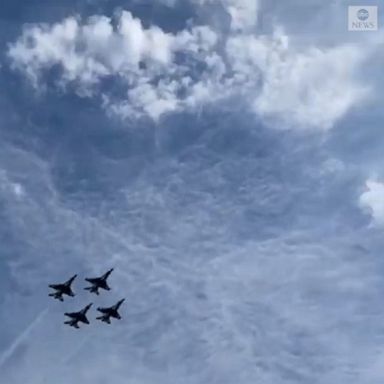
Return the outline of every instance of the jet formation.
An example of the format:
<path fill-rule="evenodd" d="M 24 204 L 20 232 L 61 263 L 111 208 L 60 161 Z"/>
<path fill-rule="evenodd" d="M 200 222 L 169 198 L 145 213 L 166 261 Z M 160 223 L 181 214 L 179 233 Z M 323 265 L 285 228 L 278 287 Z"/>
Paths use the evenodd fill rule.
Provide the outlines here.
<path fill-rule="evenodd" d="M 90 303 L 80 310 L 76 312 L 66 312 L 63 314 L 70 319 L 63 323 L 79 330 L 79 323 L 88 324 L 90 323 L 87 317 L 88 310 L 92 307 L 93 303 Z M 50 288 L 54 289 L 54 292 L 50 293 L 49 296 L 62 302 L 64 301 L 63 295 L 73 297 L 75 296 L 71 286 L 77 275 L 75 275 L 63 283 L 49 285 Z M 89 278 L 85 278 L 86 281 L 92 285 L 84 288 L 84 289 L 99 296 L 99 289 L 107 290 L 107 291 L 111 290 L 107 282 L 109 275 L 113 272 L 113 268 L 99 277 Z M 115 305 L 108 307 L 98 307 L 97 310 L 102 314 L 95 318 L 110 325 L 112 318 L 121 320 L 121 316 L 118 311 L 121 305 L 126 299 L 121 299 Z"/>

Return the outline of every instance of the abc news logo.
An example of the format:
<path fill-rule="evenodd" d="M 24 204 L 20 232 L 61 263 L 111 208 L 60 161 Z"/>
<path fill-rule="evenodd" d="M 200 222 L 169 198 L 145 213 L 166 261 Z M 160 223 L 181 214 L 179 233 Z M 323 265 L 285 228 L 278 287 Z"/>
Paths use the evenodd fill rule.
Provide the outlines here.
<path fill-rule="evenodd" d="M 348 6 L 348 31 L 378 31 L 378 15 L 377 6 Z"/>

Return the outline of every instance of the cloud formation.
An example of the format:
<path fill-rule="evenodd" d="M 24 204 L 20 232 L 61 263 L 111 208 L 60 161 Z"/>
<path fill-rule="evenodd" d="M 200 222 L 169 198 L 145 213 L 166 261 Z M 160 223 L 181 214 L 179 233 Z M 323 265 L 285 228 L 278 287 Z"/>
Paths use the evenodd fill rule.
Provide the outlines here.
<path fill-rule="evenodd" d="M 99 82 L 101 78 L 113 74 L 128 74 L 138 72 L 140 62 L 151 61 L 159 65 L 166 65 L 170 60 L 170 48 L 172 37 L 155 27 L 145 30 L 142 26 L 140 20 L 133 18 L 129 12 L 123 12 L 115 29 L 110 18 L 102 16 L 91 17 L 83 26 L 78 18 L 70 17 L 52 26 L 44 25 L 36 25 L 25 29 L 21 39 L 10 48 L 9 55 L 13 58 L 15 65 L 23 69 L 34 83 L 39 79 L 43 70 L 58 64 L 62 67 L 63 82 L 76 81 L 85 88 Z"/>
<path fill-rule="evenodd" d="M 33 384 L 56 379 L 57 383 L 102 382 L 124 383 L 128 380 L 144 383 L 188 382 L 192 384 L 211 382 L 247 384 L 259 379 L 266 383 L 306 382 L 310 379 L 329 384 L 340 383 L 348 376 L 351 364 L 361 371 L 371 360 L 374 349 L 373 331 L 359 333 L 361 307 L 374 290 L 375 273 L 369 269 L 359 253 L 329 228 L 331 222 L 341 220 L 342 226 L 349 218 L 333 216 L 337 210 L 332 199 L 323 200 L 316 192 L 320 183 L 329 187 L 334 177 L 306 173 L 304 167 L 295 168 L 293 164 L 312 163 L 317 169 L 319 164 L 302 151 L 303 142 L 285 146 L 278 133 L 261 129 L 254 136 L 246 118 L 231 121 L 219 115 L 218 122 L 211 124 L 209 134 L 197 143 L 190 142 L 180 156 L 160 155 L 141 168 L 139 178 L 127 181 L 126 170 L 136 165 L 127 148 L 123 159 L 102 158 L 102 147 L 98 147 L 98 171 L 89 171 L 86 177 L 97 178 L 99 170 L 107 167 L 109 177 L 100 181 L 99 186 L 123 181 L 117 197 L 103 199 L 103 208 L 95 218 L 86 212 L 98 207 L 91 193 L 82 191 L 76 168 L 85 164 L 56 163 L 36 161 L 34 154 L 2 148 L 7 177 L 3 182 L 7 187 L 1 190 L 8 209 L 6 224 L 28 244 L 12 267 L 13 277 L 32 292 L 26 297 L 11 291 L 5 304 L 10 318 L 8 331 L 17 329 L 12 320 L 13 315 L 24 325 L 36 318 L 38 309 L 47 305 L 46 279 L 56 283 L 76 270 L 82 276 L 98 274 L 112 265 L 116 267 L 111 281 L 112 291 L 96 299 L 106 304 L 120 296 L 126 297 L 129 304 L 123 310 L 123 320 L 108 327 L 96 323 L 92 312 L 92 324 L 76 333 L 62 325 L 64 307 L 74 311 L 91 298 L 78 280 L 75 286 L 77 297 L 61 304 L 49 301 L 51 312 L 34 326 L 27 343 L 22 333 L 3 354 L 5 372 L 0 374 L 2 381 L 13 384 L 28 380 Z M 62 185 L 69 183 L 76 184 L 76 200 L 81 209 L 73 209 L 70 195 Z M 57 166 L 75 169 L 58 180 L 53 177 Z M 24 187 L 21 199 L 11 188 L 16 182 Z M 381 316 L 376 316 L 370 326 L 377 331 Z M 317 232 L 322 225 L 329 230 L 327 237 Z M 68 132 L 78 140 L 78 133 L 68 124 Z M 90 135 L 86 140 L 92 146 L 94 138 Z M 104 126 L 107 140 L 112 134 Z M 268 152 L 257 150 L 270 145 Z M 75 151 L 71 146 L 62 150 Z"/>
<path fill-rule="evenodd" d="M 302 128 L 328 129 L 350 109 L 369 93 L 369 86 L 363 86 L 357 79 L 356 75 L 368 50 L 357 44 L 343 45 L 327 48 L 296 48 L 285 33 L 278 27 L 273 35 L 256 35 L 252 28 L 257 21 L 257 3 L 249 1 L 237 1 L 229 0 L 223 3 L 231 18 L 231 29 L 229 34 L 223 34 L 209 26 L 188 27 L 176 33 L 167 33 L 155 25 L 145 29 L 140 20 L 127 11 L 123 11 L 114 19 L 104 16 L 94 16 L 85 21 L 73 16 L 50 26 L 38 24 L 26 27 L 18 40 L 10 46 L 8 53 L 14 67 L 23 72 L 36 87 L 44 81 L 44 74 L 54 68 L 59 68 L 59 76 L 56 72 L 56 83 L 63 87 L 71 84 L 79 95 L 90 97 L 98 96 L 106 110 L 124 118 L 147 115 L 156 120 L 165 113 L 234 97 L 251 108 L 255 113 L 280 126 Z M 111 79 L 119 85 L 120 92 L 114 92 L 103 85 Z"/>
<path fill-rule="evenodd" d="M 380 226 L 384 226 L 384 183 L 378 181 L 372 180 L 368 180 L 366 183 L 366 191 L 363 192 L 360 197 L 360 205 L 364 210 L 368 211 L 372 218 L 374 224 Z"/>

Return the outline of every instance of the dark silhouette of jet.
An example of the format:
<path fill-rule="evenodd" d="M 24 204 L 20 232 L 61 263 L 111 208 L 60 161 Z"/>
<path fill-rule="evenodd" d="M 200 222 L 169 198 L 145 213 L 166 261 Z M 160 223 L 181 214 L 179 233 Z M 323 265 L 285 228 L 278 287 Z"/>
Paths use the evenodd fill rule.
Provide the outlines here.
<path fill-rule="evenodd" d="M 107 279 L 112 272 L 113 268 L 100 277 L 94 278 L 86 278 L 85 280 L 90 283 L 91 283 L 91 286 L 89 287 L 84 288 L 84 289 L 96 294 L 99 295 L 99 289 L 110 290 L 110 288 L 107 283 Z"/>
<path fill-rule="evenodd" d="M 57 292 L 50 293 L 49 296 L 50 296 L 61 301 L 63 301 L 63 295 L 67 295 L 72 297 L 75 296 L 75 295 L 71 288 L 71 285 L 74 280 L 77 276 L 76 274 L 67 281 L 61 284 L 52 284 L 48 286 L 56 291 Z"/>
<path fill-rule="evenodd" d="M 97 319 L 107 323 L 110 324 L 110 318 L 113 317 L 111 318 L 121 319 L 121 317 L 119 313 L 118 314 L 118 310 L 121 305 L 125 300 L 126 299 L 123 299 L 119 301 L 114 305 L 115 306 L 103 308 L 99 307 L 96 309 L 103 314 L 95 319 Z"/>
<path fill-rule="evenodd" d="M 70 320 L 64 322 L 64 324 L 67 324 L 78 329 L 79 328 L 78 323 L 81 322 L 85 324 L 89 324 L 89 322 L 86 316 L 86 314 L 89 309 L 92 305 L 94 303 L 90 303 L 85 307 L 81 310 L 77 312 L 67 313 L 65 313 L 65 316 L 67 316 L 71 318 Z"/>

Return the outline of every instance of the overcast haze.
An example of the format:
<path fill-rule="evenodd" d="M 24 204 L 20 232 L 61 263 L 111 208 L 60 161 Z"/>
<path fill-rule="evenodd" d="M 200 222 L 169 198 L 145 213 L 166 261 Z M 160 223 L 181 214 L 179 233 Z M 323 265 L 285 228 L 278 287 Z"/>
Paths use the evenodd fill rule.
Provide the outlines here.
<path fill-rule="evenodd" d="M 354 1 L 172 0 L 31 0 L 18 2 L 7 0 L 0 2 L 0 268 L 0 382 L 6 384 L 185 384 L 299 384 L 382 384 L 384 377 L 384 211 L 383 58 L 382 4 L 367 1 L 366 5 L 379 5 L 379 29 L 375 32 L 347 32 L 347 9 Z M 84 277 L 97 276 L 111 268 L 116 268 L 109 279 L 112 290 L 97 297 L 84 290 Z M 48 284 L 63 282 L 76 273 L 75 298 L 66 298 L 63 303 L 48 297 Z M 109 325 L 96 321 L 96 307 L 111 305 L 121 298 L 127 298 L 120 310 L 123 319 Z M 64 325 L 64 312 L 79 310 L 93 300 L 95 304 L 89 313 L 90 323 L 77 330 Z"/>

